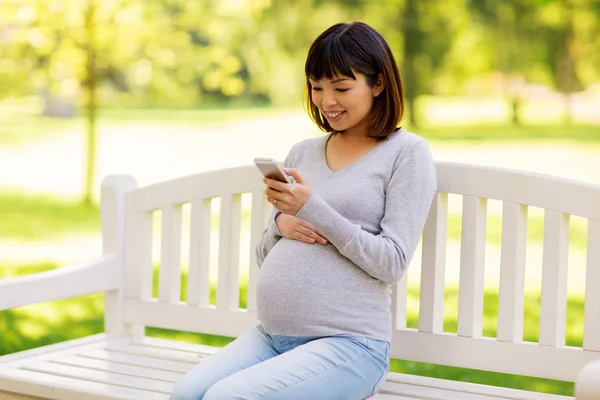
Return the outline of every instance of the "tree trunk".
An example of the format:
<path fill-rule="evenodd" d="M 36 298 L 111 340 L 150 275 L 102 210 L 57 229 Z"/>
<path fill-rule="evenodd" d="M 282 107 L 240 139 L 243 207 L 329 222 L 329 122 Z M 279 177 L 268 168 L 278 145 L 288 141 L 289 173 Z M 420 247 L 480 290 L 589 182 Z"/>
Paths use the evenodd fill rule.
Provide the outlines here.
<path fill-rule="evenodd" d="M 403 14 L 403 24 L 404 48 L 402 74 L 407 108 L 406 110 L 411 129 L 418 127 L 418 122 L 416 116 L 415 106 L 419 85 L 415 65 L 415 61 L 418 56 L 421 38 L 419 34 L 417 6 L 417 0 L 407 0 L 405 10 Z"/>
<path fill-rule="evenodd" d="M 578 78 L 575 64 L 577 59 L 575 47 L 574 16 L 573 6 L 571 2 L 566 2 L 564 15 L 567 21 L 566 25 L 563 30 L 559 31 L 562 35 L 558 42 L 558 48 L 555 54 L 556 76 L 558 88 L 562 95 L 563 99 L 564 112 L 563 121 L 567 125 L 572 123 L 573 117 L 569 94 L 580 88 L 581 84 Z"/>
<path fill-rule="evenodd" d="M 513 125 L 519 126 L 522 124 L 520 118 L 520 99 L 516 96 L 513 95 L 511 98 L 512 114 L 512 121 Z"/>
<path fill-rule="evenodd" d="M 86 159 L 85 172 L 84 195 L 84 201 L 87 205 L 92 203 L 93 189 L 95 179 L 96 159 L 96 137 L 97 97 L 97 87 L 95 42 L 96 28 L 95 18 L 97 5 L 94 0 L 88 0 L 88 4 L 85 16 L 85 22 L 88 39 L 86 53 L 87 51 L 87 60 L 86 69 L 87 75 L 85 81 L 87 89 L 87 102 L 86 106 L 87 112 L 87 123 L 88 127 L 86 145 Z"/>

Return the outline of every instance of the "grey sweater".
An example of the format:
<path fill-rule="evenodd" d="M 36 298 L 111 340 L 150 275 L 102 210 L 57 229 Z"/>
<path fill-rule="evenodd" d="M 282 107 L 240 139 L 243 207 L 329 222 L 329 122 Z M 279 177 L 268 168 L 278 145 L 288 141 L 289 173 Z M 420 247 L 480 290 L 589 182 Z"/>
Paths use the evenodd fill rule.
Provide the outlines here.
<path fill-rule="evenodd" d="M 339 171 L 332 172 L 326 163 L 325 147 L 330 134 L 301 142 L 293 146 L 283 165 L 298 169 L 314 191 L 296 216 L 312 224 L 330 241 L 328 245 L 306 243 L 282 237 L 273 219 L 256 246 L 258 264 L 261 268 L 257 291 L 258 318 L 266 332 L 273 335 L 298 336 L 326 336 L 346 333 L 364 335 L 374 339 L 390 341 L 391 335 L 391 285 L 396 284 L 403 276 L 416 248 L 437 187 L 436 171 L 427 142 L 423 138 L 403 130 L 399 130 L 356 162 Z"/>

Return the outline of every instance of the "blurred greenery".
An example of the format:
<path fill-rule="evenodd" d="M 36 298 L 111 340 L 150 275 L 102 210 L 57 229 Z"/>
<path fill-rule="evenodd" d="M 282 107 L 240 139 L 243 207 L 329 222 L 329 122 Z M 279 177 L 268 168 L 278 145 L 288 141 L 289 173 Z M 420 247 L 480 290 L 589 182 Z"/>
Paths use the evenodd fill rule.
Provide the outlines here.
<path fill-rule="evenodd" d="M 575 93 L 600 82 L 600 56 L 596 50 L 600 44 L 600 3 L 594 0 L 563 1 L 557 0 L 432 0 L 425 2 L 413 0 L 310 0 L 302 1 L 280 0 L 199 0 L 192 2 L 180 0 L 163 0 L 149 3 L 137 0 L 93 1 L 83 3 L 71 0 L 49 3 L 42 0 L 0 2 L 0 40 L 10 45 L 0 47 L 0 97 L 20 97 L 33 94 L 44 97 L 44 113 L 68 113 L 71 106 L 78 107 L 86 104 L 85 88 L 89 86 L 89 79 L 97 80 L 100 105 L 169 107 L 221 103 L 234 103 L 287 105 L 301 101 L 304 82 L 303 65 L 310 43 L 326 28 L 341 21 L 362 20 L 380 31 L 389 43 L 403 73 L 409 106 L 421 95 L 501 95 L 510 98 L 509 112 L 518 111 L 522 100 L 532 96 L 543 85 L 546 97 L 553 91 L 564 94 Z M 570 115 L 570 107 L 567 101 L 565 107 Z"/>
<path fill-rule="evenodd" d="M 2 338 L 0 342 L 0 355 L 1 355 L 103 332 L 103 298 L 100 293 L 71 299 L 67 299 L 27 306 L 0 312 L 0 330 Z M 422 363 L 394 359 L 391 363 L 391 371 L 498 386 L 568 395 L 573 395 L 573 383 L 564 382 Z M 234 338 L 154 328 L 147 328 L 147 334 L 151 336 L 196 343 L 218 346 L 224 346 Z M 567 344 L 573 346 L 582 346 L 582 325 L 584 309 L 583 300 L 570 298 L 567 305 L 569 321 L 567 325 Z M 525 309 L 524 340 L 535 342 L 538 338 L 540 311 L 540 299 L 538 294 L 530 293 L 526 298 Z M 496 333 L 498 302 L 497 292 L 486 292 L 484 303 L 484 336 L 494 337 Z M 456 333 L 457 328 L 457 309 L 458 289 L 448 288 L 445 295 L 446 303 L 444 331 Z M 0 265 L 0 278 L 4 278 L 51 270 L 57 266 L 50 264 L 24 266 L 18 265 Z M 409 287 L 407 326 L 415 329 L 418 325 L 418 311 L 419 291 L 417 287 Z M 244 308 L 247 289 L 247 282 L 240 282 L 240 307 Z M 182 289 L 181 300 L 186 301 L 187 274 L 183 272 L 181 281 Z M 154 281 L 153 296 L 157 296 L 158 269 L 154 268 Z M 216 286 L 211 285 L 210 303 L 214 305 L 216 300 Z"/>

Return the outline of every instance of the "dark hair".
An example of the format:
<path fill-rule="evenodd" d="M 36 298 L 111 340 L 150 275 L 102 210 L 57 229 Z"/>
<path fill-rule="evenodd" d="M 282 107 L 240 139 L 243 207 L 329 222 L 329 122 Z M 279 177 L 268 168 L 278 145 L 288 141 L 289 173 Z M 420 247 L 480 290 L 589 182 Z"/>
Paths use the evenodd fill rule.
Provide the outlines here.
<path fill-rule="evenodd" d="M 323 130 L 327 132 L 335 131 L 312 102 L 311 85 L 309 79 L 318 81 L 324 77 L 331 79 L 335 76 L 346 76 L 356 79 L 353 70 L 364 74 L 368 85 L 374 87 L 380 73 L 385 87 L 381 94 L 375 98 L 370 114 L 370 120 L 368 128 L 368 135 L 379 140 L 383 140 L 396 130 L 404 115 L 404 91 L 402 82 L 395 59 L 389 46 L 381 35 L 373 28 L 363 22 L 353 21 L 334 25 L 326 30 L 314 41 L 309 50 L 305 66 L 306 86 L 308 94 L 306 101 L 307 110 L 312 120 Z"/>

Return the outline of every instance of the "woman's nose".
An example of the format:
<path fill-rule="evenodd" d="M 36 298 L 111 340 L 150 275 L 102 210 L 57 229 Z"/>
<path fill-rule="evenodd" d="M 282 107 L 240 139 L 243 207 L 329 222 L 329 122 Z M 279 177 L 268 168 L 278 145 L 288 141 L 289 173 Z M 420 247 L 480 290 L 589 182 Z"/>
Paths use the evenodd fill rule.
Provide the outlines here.
<path fill-rule="evenodd" d="M 331 106 L 336 104 L 336 100 L 334 94 L 330 92 L 331 93 L 325 93 L 323 99 L 323 106 Z"/>

